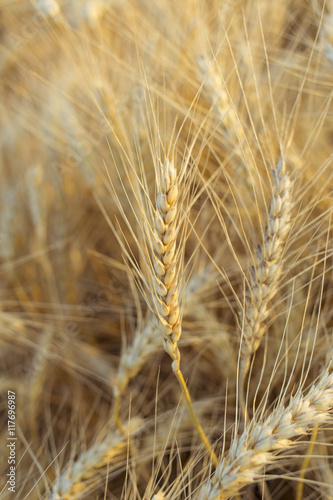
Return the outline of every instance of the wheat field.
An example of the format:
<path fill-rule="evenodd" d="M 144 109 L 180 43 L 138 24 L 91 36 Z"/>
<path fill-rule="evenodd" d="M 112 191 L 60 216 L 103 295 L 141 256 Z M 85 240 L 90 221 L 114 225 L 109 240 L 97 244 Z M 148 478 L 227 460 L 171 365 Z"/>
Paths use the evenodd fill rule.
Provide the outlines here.
<path fill-rule="evenodd" d="M 0 499 L 218 500 L 302 500 L 333 499 L 333 197 L 333 0 L 183 0 L 0 0 L 1 74 L 0 264 L 1 268 L 0 388 L 1 408 Z"/>

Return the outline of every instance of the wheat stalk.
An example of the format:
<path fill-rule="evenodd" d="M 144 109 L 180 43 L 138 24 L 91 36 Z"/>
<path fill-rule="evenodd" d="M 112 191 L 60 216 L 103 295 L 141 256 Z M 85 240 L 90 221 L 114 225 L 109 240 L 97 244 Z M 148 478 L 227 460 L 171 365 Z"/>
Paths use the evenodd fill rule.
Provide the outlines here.
<path fill-rule="evenodd" d="M 163 340 L 164 349 L 172 359 L 172 369 L 184 393 L 189 412 L 202 441 L 215 464 L 217 464 L 217 459 L 211 445 L 196 416 L 185 380 L 180 369 L 180 352 L 178 346 L 178 342 L 181 336 L 181 313 L 179 267 L 177 263 L 176 241 L 177 233 L 178 198 L 179 194 L 176 169 L 171 161 L 166 160 L 161 169 L 160 185 L 156 201 L 156 207 L 154 219 L 154 228 L 152 234 L 152 259 L 154 271 L 153 276 L 153 298 L 157 319 L 157 328 Z"/>
<path fill-rule="evenodd" d="M 317 383 L 313 384 L 305 396 L 300 390 L 291 399 L 287 406 L 279 404 L 266 419 L 259 419 L 254 418 L 240 436 L 235 436 L 231 443 L 228 455 L 221 459 L 218 467 L 213 475 L 199 491 L 198 500 L 208 500 L 227 499 L 235 495 L 241 488 L 258 480 L 264 467 L 274 462 L 278 453 L 294 445 L 293 438 L 304 435 L 316 426 L 325 424 L 331 420 L 332 416 L 330 412 L 333 407 L 333 373 L 330 366 L 321 375 Z"/>
<path fill-rule="evenodd" d="M 161 172 L 161 182 L 156 202 L 156 207 L 152 231 L 148 228 L 148 242 L 151 250 L 153 279 L 151 285 L 153 291 L 152 295 L 158 320 L 155 325 L 153 317 L 140 334 L 136 333 L 132 344 L 122 352 L 116 380 L 113 390 L 115 398 L 114 413 L 115 420 L 121 429 L 120 412 L 121 397 L 130 379 L 137 374 L 153 350 L 155 339 L 152 335 L 156 327 L 162 336 L 164 348 L 172 356 L 174 370 L 179 369 L 180 354 L 177 343 L 181 335 L 179 292 L 176 258 L 176 228 L 178 187 L 176 181 L 176 170 L 171 162 L 166 161 Z"/>

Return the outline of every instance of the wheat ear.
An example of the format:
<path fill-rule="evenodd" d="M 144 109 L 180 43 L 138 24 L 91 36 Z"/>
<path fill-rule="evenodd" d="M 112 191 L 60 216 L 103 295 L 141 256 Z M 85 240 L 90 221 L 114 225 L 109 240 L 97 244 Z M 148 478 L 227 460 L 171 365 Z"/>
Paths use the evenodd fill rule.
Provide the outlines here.
<path fill-rule="evenodd" d="M 294 445 L 292 438 L 303 435 L 317 426 L 325 424 L 332 419 L 333 399 L 333 374 L 332 365 L 322 373 L 317 383 L 313 384 L 305 396 L 299 391 L 291 398 L 289 403 L 286 407 L 281 404 L 264 420 L 253 419 L 241 435 L 234 438 L 230 446 L 229 454 L 221 460 L 214 474 L 199 491 L 198 500 L 218 500 L 227 499 L 234 496 L 241 488 L 254 482 L 260 478 L 263 468 L 273 462 L 279 452 Z"/>
<path fill-rule="evenodd" d="M 58 499 L 69 500 L 74 498 L 78 498 L 83 491 L 89 489 L 89 485 L 95 480 L 106 466 L 112 461 L 119 462 L 120 456 L 126 457 L 127 449 L 126 437 L 114 434 L 110 434 L 101 442 L 94 445 L 84 452 L 81 453 L 75 461 L 69 464 L 66 468 L 55 480 L 50 494 L 47 500 L 54 500 Z"/>
<path fill-rule="evenodd" d="M 204 55 L 200 55 L 197 60 L 199 72 L 199 77 L 202 82 L 203 88 L 208 99 L 213 108 L 216 120 L 222 124 L 218 131 L 222 133 L 225 149 L 231 151 L 236 169 L 236 173 L 240 175 L 250 192 L 252 192 L 252 187 L 249 182 L 248 169 L 251 168 L 251 162 L 253 155 L 247 141 L 244 127 L 241 120 L 241 116 L 238 114 L 235 102 L 229 94 L 226 84 L 221 75 L 214 66 Z"/>
<path fill-rule="evenodd" d="M 244 390 L 245 380 L 249 367 L 251 357 L 259 347 L 265 331 L 265 321 L 269 313 L 268 305 L 276 293 L 278 281 L 283 268 L 282 256 L 285 243 L 290 228 L 291 210 L 291 182 L 288 174 L 284 172 L 284 165 L 281 157 L 276 167 L 272 171 L 274 185 L 272 198 L 268 215 L 268 223 L 265 229 L 263 246 L 258 246 L 255 256 L 255 263 L 250 269 L 250 274 L 246 288 L 244 304 L 240 321 L 242 338 L 241 353 L 240 374 L 242 387 L 241 392 L 243 410 L 245 411 L 244 398 Z"/>
<path fill-rule="evenodd" d="M 204 55 L 200 55 L 197 59 L 200 80 L 203 81 L 203 87 L 211 103 L 214 107 L 214 110 L 219 121 L 221 121 L 227 135 L 235 137 L 236 135 L 236 127 L 239 122 L 235 108 L 233 107 L 233 103 L 227 91 L 227 88 L 221 76 L 209 61 Z M 240 134 L 244 136 L 243 130 Z"/>
<path fill-rule="evenodd" d="M 172 360 L 172 369 L 184 393 L 188 409 L 194 424 L 201 438 L 213 461 L 217 465 L 217 458 L 195 414 L 188 389 L 180 368 L 180 352 L 178 346 L 178 342 L 181 336 L 181 316 L 179 266 L 177 260 L 176 244 L 178 216 L 178 185 L 176 172 L 173 162 L 166 160 L 161 169 L 160 185 L 156 201 L 156 208 L 154 218 L 154 226 L 152 234 L 152 261 L 154 270 L 153 287 L 153 297 L 157 318 L 157 328 L 162 337 L 164 349 L 170 356 Z"/>
<path fill-rule="evenodd" d="M 180 302 L 179 297 L 180 293 L 176 255 L 176 229 L 178 205 L 177 206 L 178 192 L 178 186 L 176 180 L 176 170 L 171 162 L 166 161 L 161 172 L 161 183 L 156 202 L 156 208 L 154 220 L 153 242 L 153 249 L 152 254 L 154 270 L 154 292 L 153 296 L 158 319 L 158 327 L 163 339 L 163 344 L 166 351 L 171 357 L 173 361 L 173 371 L 179 370 L 180 353 L 177 345 L 181 335 Z"/>
<path fill-rule="evenodd" d="M 147 322 L 142 331 L 137 331 L 131 344 L 123 349 L 115 382 L 113 386 L 113 394 L 115 399 L 114 408 L 114 419 L 117 426 L 121 431 L 122 429 L 120 414 L 121 398 L 130 380 L 137 374 L 147 361 L 150 356 L 157 350 L 157 343 L 154 334 L 154 329 L 151 322 Z"/>

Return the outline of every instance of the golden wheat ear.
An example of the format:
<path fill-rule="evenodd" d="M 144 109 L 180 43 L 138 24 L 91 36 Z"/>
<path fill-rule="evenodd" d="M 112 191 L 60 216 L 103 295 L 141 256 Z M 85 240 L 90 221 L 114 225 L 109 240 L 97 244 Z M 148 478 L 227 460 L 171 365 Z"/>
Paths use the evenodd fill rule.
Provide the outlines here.
<path fill-rule="evenodd" d="M 269 305 L 277 292 L 280 278 L 283 268 L 283 254 L 287 237 L 291 226 L 291 192 L 292 184 L 281 157 L 276 167 L 272 169 L 273 183 L 273 191 L 268 216 L 267 224 L 264 231 L 264 240 L 261 246 L 257 246 L 254 265 L 251 266 L 245 294 L 245 302 L 242 309 L 240 321 L 241 329 L 241 350 L 240 369 L 241 391 L 240 390 L 242 408 L 245 414 L 245 380 L 249 369 L 251 357 L 258 349 L 266 329 L 266 320 L 269 315 Z"/>
<path fill-rule="evenodd" d="M 64 500 L 79 499 L 83 493 L 85 497 L 94 488 L 106 469 L 117 469 L 119 463 L 126 462 L 128 453 L 128 440 L 140 430 L 142 426 L 142 420 L 139 418 L 134 418 L 129 422 L 127 429 L 123 429 L 122 435 L 118 430 L 112 430 L 104 432 L 104 438 L 93 444 L 85 450 L 80 452 L 76 458 L 72 460 L 58 473 L 48 494 L 48 500 L 62 499 Z"/>
<path fill-rule="evenodd" d="M 163 339 L 163 344 L 166 351 L 171 357 L 173 361 L 173 370 L 179 369 L 180 354 L 178 348 L 178 342 L 181 336 L 181 318 L 179 267 L 177 262 L 176 245 L 178 207 L 177 203 L 178 195 L 178 187 L 176 179 L 176 171 L 172 163 L 167 160 L 161 170 L 161 181 L 156 201 L 156 208 L 154 222 L 154 228 L 152 236 L 152 257 L 154 269 L 153 285 L 154 289 L 153 298 L 158 320 L 158 329 Z"/>
<path fill-rule="evenodd" d="M 160 184 L 157 193 L 153 224 L 153 231 L 151 231 L 151 241 L 146 242 L 151 250 L 152 270 L 152 294 L 157 320 L 156 324 L 157 330 L 162 337 L 164 349 L 172 359 L 172 369 L 184 393 L 186 403 L 195 427 L 198 432 L 203 443 L 215 464 L 217 464 L 217 458 L 209 441 L 201 426 L 195 413 L 187 386 L 180 368 L 180 353 L 178 345 L 182 332 L 180 295 L 181 281 L 180 273 L 181 267 L 179 260 L 181 253 L 177 248 L 177 239 L 179 219 L 179 187 L 176 170 L 172 161 L 167 160 L 160 166 Z"/>
<path fill-rule="evenodd" d="M 265 418 L 258 419 L 254 417 L 241 434 L 234 437 L 230 445 L 228 454 L 221 459 L 216 471 L 211 478 L 200 490 L 197 500 L 217 500 L 228 499 L 232 497 L 243 487 L 259 480 L 261 476 L 263 468 L 273 463 L 279 453 L 298 444 L 291 440 L 298 436 L 304 436 L 317 426 L 332 423 L 333 393 L 333 366 L 331 362 L 328 367 L 322 373 L 317 382 L 311 385 L 309 391 L 305 394 L 298 390 L 296 394 L 290 398 L 289 404 L 285 406 L 280 402 L 274 410 Z"/>

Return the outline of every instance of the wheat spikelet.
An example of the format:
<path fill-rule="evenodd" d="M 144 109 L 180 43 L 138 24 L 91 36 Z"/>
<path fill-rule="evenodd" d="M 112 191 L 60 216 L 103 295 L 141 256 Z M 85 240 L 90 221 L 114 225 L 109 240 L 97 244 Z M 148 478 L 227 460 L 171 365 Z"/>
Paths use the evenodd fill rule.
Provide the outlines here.
<path fill-rule="evenodd" d="M 52 18 L 56 16 L 60 13 L 60 8 L 59 3 L 55 0 L 38 0 L 33 2 L 36 10 L 46 16 Z"/>
<path fill-rule="evenodd" d="M 283 268 L 282 261 L 282 256 L 286 239 L 291 225 L 291 182 L 288 174 L 284 172 L 284 165 L 281 157 L 276 167 L 272 170 L 274 185 L 273 194 L 268 215 L 268 223 L 265 229 L 263 245 L 257 248 L 254 264 L 251 268 L 245 295 L 245 301 L 240 321 L 242 331 L 241 360 L 241 379 L 245 377 L 249 366 L 251 355 L 258 349 L 265 331 L 265 322 L 269 313 L 268 305 L 277 292 L 279 279 Z"/>
<path fill-rule="evenodd" d="M 332 416 L 330 412 L 333 407 L 333 374 L 329 366 L 321 375 L 317 383 L 313 384 L 306 395 L 299 391 L 290 399 L 288 406 L 278 405 L 267 418 L 258 420 L 254 417 L 248 426 L 241 435 L 234 438 L 231 444 L 228 455 L 222 459 L 212 478 L 201 488 L 198 498 L 204 500 L 226 499 L 231 497 L 244 486 L 252 483 L 259 479 L 262 469 L 273 462 L 277 453 L 294 445 L 292 438 L 305 434 L 316 426 L 324 424 L 331 421 Z"/>
<path fill-rule="evenodd" d="M 152 500 L 166 500 L 166 497 L 163 491 L 161 491 L 157 493 L 152 497 Z"/>

